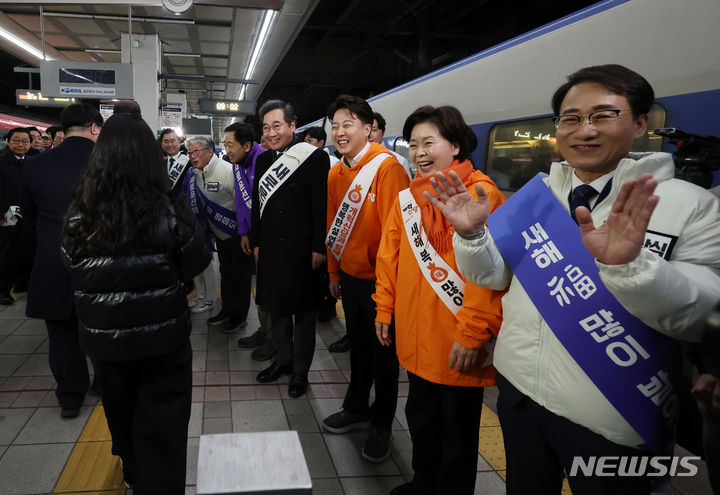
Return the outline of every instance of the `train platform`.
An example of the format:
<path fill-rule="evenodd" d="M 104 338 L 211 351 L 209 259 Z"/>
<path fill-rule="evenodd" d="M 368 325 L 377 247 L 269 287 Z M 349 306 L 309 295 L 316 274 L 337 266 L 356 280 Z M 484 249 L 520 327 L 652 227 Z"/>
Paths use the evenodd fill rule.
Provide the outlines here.
<path fill-rule="evenodd" d="M 349 353 L 331 354 L 326 347 L 345 333 L 343 316 L 317 326 L 318 337 L 306 395 L 298 399 L 288 398 L 286 377 L 273 384 L 257 384 L 255 374 L 271 363 L 251 360 L 251 350 L 239 348 L 236 339 L 254 332 L 260 326 L 254 306 L 248 316 L 248 325 L 239 333 L 228 335 L 206 325 L 207 313 L 193 315 L 193 400 L 189 431 L 186 494 L 194 494 L 200 434 L 260 431 L 294 430 L 298 432 L 313 484 L 313 495 L 387 495 L 392 488 L 412 478 L 411 443 L 404 411 L 408 390 L 407 375 L 401 370 L 399 394 L 390 458 L 382 464 L 371 464 L 361 457 L 364 432 L 337 435 L 323 432 L 320 426 L 322 418 L 339 410 L 347 387 L 350 371 Z M 119 460 L 110 453 L 111 442 L 101 403 L 97 397 L 88 396 L 78 418 L 63 420 L 54 393 L 55 384 L 48 365 L 48 342 L 44 321 L 25 317 L 25 297 L 20 296 L 14 305 L 0 308 L 0 495 L 23 495 L 51 493 L 109 495 L 132 493 L 124 488 Z M 501 430 L 495 411 L 496 390 L 493 386 L 486 391 L 480 431 L 480 453 L 475 494 L 504 495 L 505 460 Z M 667 493 L 675 495 L 711 495 L 704 466 L 696 477 L 674 479 Z M 566 486 L 562 493 L 570 493 Z"/>

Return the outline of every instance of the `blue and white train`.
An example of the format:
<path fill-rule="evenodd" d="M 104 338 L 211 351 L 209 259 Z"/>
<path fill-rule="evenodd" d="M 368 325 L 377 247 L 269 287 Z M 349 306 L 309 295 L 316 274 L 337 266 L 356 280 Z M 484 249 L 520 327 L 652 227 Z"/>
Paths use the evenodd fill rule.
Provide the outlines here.
<path fill-rule="evenodd" d="M 371 98 L 369 102 L 387 121 L 386 146 L 404 154 L 406 145 L 400 136 L 405 118 L 416 108 L 424 104 L 457 106 L 477 135 L 479 144 L 472 157 L 476 167 L 497 178 L 511 167 L 514 183 L 497 184 L 510 191 L 521 185 L 516 178 L 529 178 L 557 158 L 550 102 L 554 90 L 566 81 L 566 76 L 585 66 L 613 63 L 625 65 L 646 77 L 655 89 L 657 103 L 652 110 L 648 128 L 677 127 L 692 133 L 720 135 L 720 31 L 717 27 L 720 17 L 720 0 L 604 0 L 584 9 Z M 636 143 L 636 150 L 674 151 L 674 147 L 651 133 Z M 720 174 L 715 173 L 714 185 L 720 184 Z M 330 125 L 325 121 L 326 130 L 330 136 Z M 309 125 L 323 125 L 321 120 Z"/>

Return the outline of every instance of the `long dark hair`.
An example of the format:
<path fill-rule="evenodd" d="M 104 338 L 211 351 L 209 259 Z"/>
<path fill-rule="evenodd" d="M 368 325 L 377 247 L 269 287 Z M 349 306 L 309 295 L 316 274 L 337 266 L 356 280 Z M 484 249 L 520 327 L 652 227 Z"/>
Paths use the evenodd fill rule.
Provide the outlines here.
<path fill-rule="evenodd" d="M 110 117 L 104 125 L 89 159 L 88 166 L 75 192 L 68 210 L 68 216 L 73 217 L 65 234 L 65 243 L 86 254 L 101 255 L 140 251 L 151 248 L 148 244 L 153 232 L 168 214 L 170 204 L 177 202 L 178 198 L 169 199 L 167 193 L 170 188 L 169 178 L 163 164 L 161 152 L 149 127 L 136 113 L 120 113 Z"/>

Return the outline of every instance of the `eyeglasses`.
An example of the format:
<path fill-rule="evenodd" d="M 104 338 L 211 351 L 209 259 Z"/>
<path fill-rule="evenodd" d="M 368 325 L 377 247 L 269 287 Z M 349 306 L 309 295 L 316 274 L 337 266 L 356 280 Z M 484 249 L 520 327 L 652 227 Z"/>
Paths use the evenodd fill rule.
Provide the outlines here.
<path fill-rule="evenodd" d="M 262 130 L 263 134 L 269 134 L 271 129 L 276 132 L 280 132 L 279 131 L 282 127 L 282 126 L 287 124 L 287 122 L 283 122 L 281 123 L 276 123 L 270 126 L 268 125 L 263 125 Z"/>
<path fill-rule="evenodd" d="M 10 142 L 18 144 L 30 144 L 31 142 L 31 140 L 26 139 L 12 138 L 11 137 Z"/>
<path fill-rule="evenodd" d="M 587 118 L 588 124 L 596 127 L 600 127 L 614 123 L 620 116 L 620 112 L 627 112 L 627 109 L 610 109 L 606 110 L 602 110 L 590 113 L 587 116 L 571 114 L 557 116 L 553 118 L 557 129 L 569 131 L 570 130 L 574 130 L 580 127 L 585 119 Z"/>
<path fill-rule="evenodd" d="M 200 152 L 204 150 L 210 150 L 213 148 L 202 148 L 194 150 L 189 150 L 188 153 L 189 156 L 191 156 Z"/>

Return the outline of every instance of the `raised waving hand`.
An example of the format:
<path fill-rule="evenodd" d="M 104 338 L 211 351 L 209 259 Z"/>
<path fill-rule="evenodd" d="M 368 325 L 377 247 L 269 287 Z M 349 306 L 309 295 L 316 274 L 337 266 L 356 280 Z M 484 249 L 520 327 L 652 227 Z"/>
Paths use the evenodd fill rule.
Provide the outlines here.
<path fill-rule="evenodd" d="M 471 235 L 479 232 L 483 229 L 490 212 L 490 205 L 487 194 L 481 184 L 475 184 L 475 189 L 478 197 L 478 201 L 471 195 L 459 176 L 455 171 L 450 171 L 447 178 L 442 172 L 437 172 L 430 182 L 437 194 L 437 198 L 425 190 L 423 194 L 437 207 L 460 234 Z"/>

